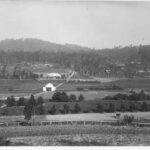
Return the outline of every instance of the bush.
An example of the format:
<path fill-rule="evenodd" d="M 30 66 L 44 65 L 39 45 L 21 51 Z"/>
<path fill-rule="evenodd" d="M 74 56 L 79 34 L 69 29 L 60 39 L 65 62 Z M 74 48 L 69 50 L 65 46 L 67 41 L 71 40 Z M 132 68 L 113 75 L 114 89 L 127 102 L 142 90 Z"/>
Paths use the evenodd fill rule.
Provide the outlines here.
<path fill-rule="evenodd" d="M 55 102 L 68 102 L 69 100 L 69 99 L 68 95 L 64 92 L 55 92 L 52 97 L 52 101 Z"/>
<path fill-rule="evenodd" d="M 78 98 L 78 101 L 84 101 L 84 97 L 81 93 Z"/>
<path fill-rule="evenodd" d="M 72 94 L 71 94 L 69 98 L 69 100 L 75 102 L 73 101 L 77 101 L 76 95 Z"/>
<path fill-rule="evenodd" d="M 115 112 L 115 105 L 111 103 L 110 102 L 109 109 L 108 108 L 109 112 Z"/>
<path fill-rule="evenodd" d="M 69 105 L 65 104 L 64 104 L 63 108 L 64 109 L 59 111 L 64 114 L 68 114 L 70 111 Z"/>
<path fill-rule="evenodd" d="M 44 104 L 41 104 L 37 106 L 36 109 L 36 114 L 39 115 L 44 115 L 45 113 L 45 108 Z"/>
<path fill-rule="evenodd" d="M 18 101 L 17 102 L 17 106 L 25 106 L 26 100 L 24 97 L 20 97 Z"/>
<path fill-rule="evenodd" d="M 123 123 L 127 125 L 130 125 L 134 120 L 134 116 L 132 115 L 128 116 L 130 115 L 125 115 L 123 119 Z"/>
<path fill-rule="evenodd" d="M 38 97 L 37 101 L 37 105 L 41 105 L 45 102 L 44 101 L 42 97 Z"/>
<path fill-rule="evenodd" d="M 53 105 L 51 109 L 51 110 L 48 111 L 49 113 L 53 115 L 56 114 L 57 109 L 55 105 Z"/>
<path fill-rule="evenodd" d="M 102 104 L 97 104 L 96 111 L 96 112 L 101 113 L 105 112 L 104 111 L 104 108 Z"/>
<path fill-rule="evenodd" d="M 132 112 L 136 110 L 136 107 L 134 103 L 129 106 L 129 111 Z"/>
<path fill-rule="evenodd" d="M 120 109 L 121 112 L 125 112 L 126 110 L 125 105 L 123 104 L 121 104 Z"/>
<path fill-rule="evenodd" d="M 6 101 L 6 105 L 7 107 L 11 107 L 16 105 L 16 101 L 14 97 L 12 96 L 10 97 L 8 97 Z"/>
<path fill-rule="evenodd" d="M 148 104 L 145 102 L 143 102 L 141 106 L 141 111 L 148 111 Z"/>
<path fill-rule="evenodd" d="M 82 110 L 81 109 L 78 103 L 77 102 L 74 106 L 74 109 L 73 111 L 74 113 L 78 113 Z"/>

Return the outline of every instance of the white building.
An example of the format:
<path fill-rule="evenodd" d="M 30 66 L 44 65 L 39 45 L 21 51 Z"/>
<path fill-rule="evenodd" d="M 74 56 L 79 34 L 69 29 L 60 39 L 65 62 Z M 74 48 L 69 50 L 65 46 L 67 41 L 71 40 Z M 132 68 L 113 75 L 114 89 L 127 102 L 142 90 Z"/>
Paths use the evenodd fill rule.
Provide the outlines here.
<path fill-rule="evenodd" d="M 43 87 L 43 90 L 44 92 L 49 91 L 56 91 L 56 87 L 51 83 L 49 83 Z"/>
<path fill-rule="evenodd" d="M 58 73 L 47 73 L 42 75 L 44 76 L 42 77 L 47 78 L 61 78 L 61 75 Z"/>

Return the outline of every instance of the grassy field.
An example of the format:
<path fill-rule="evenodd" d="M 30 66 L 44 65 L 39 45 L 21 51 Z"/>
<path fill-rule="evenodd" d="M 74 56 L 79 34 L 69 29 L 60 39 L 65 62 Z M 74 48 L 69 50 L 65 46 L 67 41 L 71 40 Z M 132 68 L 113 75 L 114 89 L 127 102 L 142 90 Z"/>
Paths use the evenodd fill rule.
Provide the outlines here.
<path fill-rule="evenodd" d="M 150 78 L 145 79 L 141 78 L 137 78 L 139 79 L 127 79 L 114 81 L 107 83 L 104 84 L 114 84 L 118 86 L 127 89 L 125 88 L 129 89 L 127 88 L 140 89 L 150 89 Z"/>
<path fill-rule="evenodd" d="M 7 138 L 9 139 L 6 139 L 10 141 L 10 145 L 15 146 L 38 146 L 150 146 L 149 142 L 150 138 L 149 135 L 139 134 L 114 134 L 108 133 L 110 134 L 101 133 L 99 134 L 84 134 L 66 135 L 62 135 L 44 136 L 46 137 L 40 136 L 23 137 Z"/>
<path fill-rule="evenodd" d="M 89 114 L 85 113 L 81 113 L 83 114 L 71 114 L 59 115 L 61 114 L 55 115 L 46 115 L 36 116 L 32 117 L 32 118 L 31 122 L 32 121 L 34 120 L 35 122 L 46 121 L 114 121 L 116 120 L 115 115 L 116 117 L 116 113 L 87 113 Z M 150 121 L 150 113 L 148 112 L 126 112 L 122 113 L 119 114 L 121 114 L 120 117 L 122 118 L 126 115 L 133 115 L 135 119 L 149 119 Z M 0 123 L 3 122 L 19 121 L 23 121 L 24 120 L 24 116 L 0 116 Z"/>
<path fill-rule="evenodd" d="M 141 102 L 129 101 L 113 100 L 104 100 L 98 99 L 96 100 L 91 100 L 85 101 L 87 100 L 80 102 L 55 102 L 45 101 L 45 105 L 46 113 L 49 114 L 49 110 L 55 105 L 56 109 L 57 109 L 56 114 L 60 114 L 61 112 L 59 111 L 63 110 L 65 104 L 67 104 L 68 105 L 70 110 L 73 110 L 75 106 L 76 103 L 78 103 L 81 109 L 81 113 L 85 113 L 84 112 L 88 113 L 92 112 L 97 108 L 97 104 L 102 104 L 104 108 L 105 112 L 106 111 L 109 109 L 110 103 L 114 104 L 116 112 L 117 111 L 119 111 L 122 103 L 126 107 L 124 108 L 129 109 L 130 105 L 134 103 L 136 108 L 139 110 L 140 110 L 141 106 Z M 24 107 L 20 106 L 12 106 L 14 107 L 10 107 L 0 108 L 0 115 L 3 115 L 4 112 L 7 112 L 9 116 L 10 115 L 23 115 L 23 111 Z M 150 103 L 149 101 L 146 101 L 149 105 Z"/>
<path fill-rule="evenodd" d="M 30 121 L 34 121 L 33 120 L 38 122 L 43 121 L 109 121 L 107 120 L 112 121 L 110 120 L 115 121 L 116 119 L 114 118 L 115 114 L 104 113 L 102 114 L 91 113 L 87 114 L 72 114 L 58 115 L 60 114 L 56 115 L 44 115 L 36 116 L 32 117 L 32 120 Z M 24 120 L 24 116 L 0 116 L 0 122 L 4 122 L 19 121 L 19 120 L 22 121 Z"/>
<path fill-rule="evenodd" d="M 70 96 L 72 94 L 76 95 L 77 99 L 81 93 L 84 97 L 86 101 L 89 100 L 101 99 L 107 96 L 113 96 L 117 94 L 117 93 L 128 94 L 127 92 L 121 91 L 66 91 L 66 93 Z M 50 91 L 48 92 L 44 92 L 37 94 L 35 94 L 35 98 L 38 98 L 40 96 L 44 98 L 42 99 L 51 99 L 54 93 L 55 92 L 50 92 Z"/>
<path fill-rule="evenodd" d="M 128 127 L 126 126 L 122 127 L 118 127 L 110 126 L 104 125 L 106 126 L 85 126 L 87 127 L 81 126 L 75 126 L 67 127 L 69 126 L 53 127 L 47 127 L 49 126 L 41 127 L 11 127 L 3 129 L 0 128 L 0 133 L 2 138 L 3 137 L 10 141 L 10 145 L 20 145 L 41 146 L 91 146 L 145 146 L 143 145 L 149 146 L 150 144 L 149 142 L 150 138 L 150 132 L 149 128 Z"/>
<path fill-rule="evenodd" d="M 39 80 L 41 81 L 33 80 L 0 80 L 0 97 L 5 97 L 13 95 L 16 96 L 21 96 L 33 94 L 38 93 L 42 91 L 42 87 L 49 83 L 49 82 L 55 84 L 53 85 L 57 85 L 60 83 L 65 82 L 62 80 Z M 150 91 L 150 79 L 123 79 L 125 80 L 120 80 L 104 83 L 103 84 L 99 83 L 66 83 L 62 85 L 64 86 L 57 88 L 60 90 L 74 90 L 78 87 L 86 87 L 91 86 L 98 87 L 102 87 L 105 85 L 116 85 L 125 89 L 132 89 L 130 88 L 137 89 L 143 89 L 149 91 Z M 107 95 L 111 95 L 110 96 L 115 94 L 118 92 L 123 92 L 121 91 L 79 91 L 71 91 L 73 92 L 69 92 L 69 94 L 76 94 L 77 96 L 81 93 L 82 94 L 89 100 L 98 98 L 102 98 Z M 45 95 L 41 95 L 47 98 L 51 98 L 52 93 L 45 93 Z"/>

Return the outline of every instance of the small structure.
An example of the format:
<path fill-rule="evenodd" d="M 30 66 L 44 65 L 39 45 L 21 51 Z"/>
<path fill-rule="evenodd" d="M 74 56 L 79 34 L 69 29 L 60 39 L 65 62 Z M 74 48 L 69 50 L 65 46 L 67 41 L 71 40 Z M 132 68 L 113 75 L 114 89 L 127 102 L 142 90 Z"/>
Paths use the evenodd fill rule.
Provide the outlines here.
<path fill-rule="evenodd" d="M 43 74 L 43 76 L 44 78 L 57 79 L 61 78 L 61 75 L 58 73 L 45 73 L 47 74 Z"/>
<path fill-rule="evenodd" d="M 56 87 L 51 83 L 49 83 L 43 87 L 43 90 L 44 92 L 49 91 L 56 91 Z"/>

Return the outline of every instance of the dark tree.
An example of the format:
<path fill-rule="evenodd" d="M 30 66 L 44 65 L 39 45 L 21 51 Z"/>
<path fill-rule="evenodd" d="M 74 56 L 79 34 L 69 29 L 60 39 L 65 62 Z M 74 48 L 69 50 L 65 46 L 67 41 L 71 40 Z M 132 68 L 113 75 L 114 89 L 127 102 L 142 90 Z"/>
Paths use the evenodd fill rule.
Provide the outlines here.
<path fill-rule="evenodd" d="M 134 111 L 136 110 L 135 104 L 133 102 L 129 107 L 129 111 L 133 112 Z"/>
<path fill-rule="evenodd" d="M 141 110 L 144 111 L 148 111 L 148 104 L 145 102 L 143 102 L 141 106 Z"/>
<path fill-rule="evenodd" d="M 74 108 L 73 112 L 75 113 L 79 113 L 81 110 L 81 108 L 77 102 L 74 106 Z"/>
<path fill-rule="evenodd" d="M 25 106 L 26 100 L 24 97 L 20 97 L 18 101 L 17 102 L 17 106 Z"/>
<path fill-rule="evenodd" d="M 11 107 L 16 105 L 16 101 L 14 97 L 12 96 L 10 97 L 8 97 L 6 101 L 6 103 L 7 107 Z"/>
<path fill-rule="evenodd" d="M 78 101 L 84 101 L 84 97 L 81 93 L 78 98 Z"/>
<path fill-rule="evenodd" d="M 105 112 L 104 111 L 104 108 L 102 104 L 97 104 L 96 111 L 96 112 L 101 113 Z"/>
<path fill-rule="evenodd" d="M 57 102 L 68 102 L 69 100 L 69 99 L 68 95 L 64 92 L 55 92 L 52 97 L 52 101 Z"/>
<path fill-rule="evenodd" d="M 132 123 L 134 120 L 134 116 L 133 115 L 127 116 L 129 115 L 125 115 L 123 119 L 123 123 L 128 125 Z"/>
<path fill-rule="evenodd" d="M 114 112 L 115 110 L 115 105 L 111 103 L 110 102 L 109 108 L 109 112 Z"/>
<path fill-rule="evenodd" d="M 30 120 L 33 114 L 35 114 L 35 110 L 36 102 L 33 95 L 32 94 L 30 98 L 26 103 L 26 104 L 24 108 L 24 112 L 25 118 L 28 122 Z"/>
<path fill-rule="evenodd" d="M 64 107 L 63 110 L 64 114 L 68 114 L 70 112 L 69 105 L 65 104 L 64 103 Z"/>
<path fill-rule="evenodd" d="M 120 109 L 120 111 L 125 112 L 126 110 L 125 105 L 123 104 L 121 104 Z"/>
<path fill-rule="evenodd" d="M 52 110 L 47 111 L 51 114 L 52 114 L 52 115 L 56 113 L 57 109 L 55 105 L 53 105 L 51 109 Z"/>
<path fill-rule="evenodd" d="M 69 98 L 71 102 L 72 101 L 76 101 L 77 100 L 76 96 L 77 95 L 71 94 Z"/>
<path fill-rule="evenodd" d="M 45 113 L 45 108 L 44 104 L 41 104 L 37 106 L 36 109 L 36 114 L 39 115 L 44 115 Z"/>
<path fill-rule="evenodd" d="M 42 97 L 38 97 L 37 101 L 37 105 L 41 105 L 45 102 L 44 101 Z"/>

